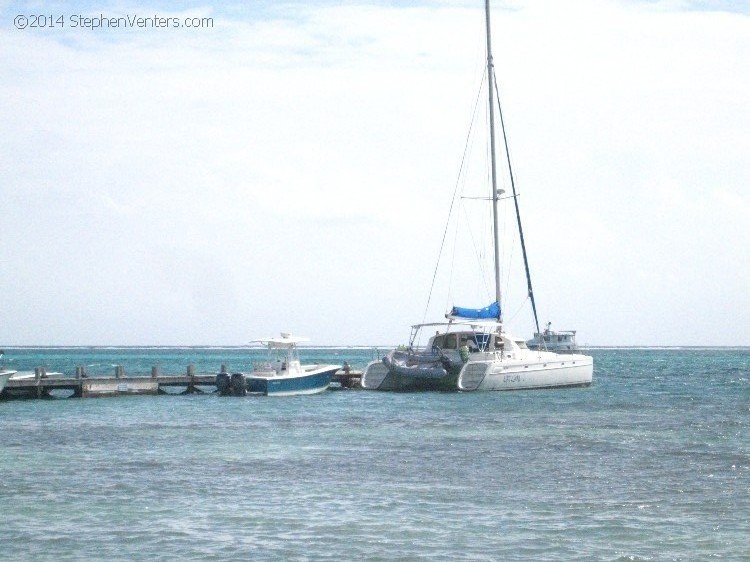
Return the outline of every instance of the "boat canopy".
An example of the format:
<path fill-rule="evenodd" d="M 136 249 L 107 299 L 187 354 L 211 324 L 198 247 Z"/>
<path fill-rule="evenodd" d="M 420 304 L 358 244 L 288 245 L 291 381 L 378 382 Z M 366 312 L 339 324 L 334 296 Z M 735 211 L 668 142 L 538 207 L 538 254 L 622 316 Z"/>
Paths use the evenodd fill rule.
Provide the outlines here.
<path fill-rule="evenodd" d="M 266 346 L 270 349 L 279 348 L 287 348 L 296 347 L 297 344 L 301 342 L 309 341 L 309 338 L 292 336 L 287 333 L 282 333 L 280 337 L 275 337 L 263 338 L 255 340 L 251 343 L 259 343 L 264 346 Z"/>
<path fill-rule="evenodd" d="M 458 307 L 454 306 L 449 314 L 449 317 L 458 318 L 485 319 L 499 319 L 501 314 L 501 309 L 499 303 L 496 301 L 491 304 L 481 309 L 475 309 Z"/>

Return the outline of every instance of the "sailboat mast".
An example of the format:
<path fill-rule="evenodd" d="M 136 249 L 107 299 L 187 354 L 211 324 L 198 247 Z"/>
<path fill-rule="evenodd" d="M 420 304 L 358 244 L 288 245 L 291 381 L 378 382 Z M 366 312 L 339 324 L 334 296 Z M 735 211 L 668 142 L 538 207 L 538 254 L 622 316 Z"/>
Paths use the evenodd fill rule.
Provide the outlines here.
<path fill-rule="evenodd" d="M 501 310 L 500 267 L 499 239 L 498 202 L 497 176 L 495 152 L 494 115 L 493 90 L 494 92 L 494 66 L 491 47 L 490 16 L 490 11 L 489 0 L 485 0 L 486 30 L 488 84 L 490 130 L 491 162 L 492 186 L 493 226 L 494 248 L 495 288 L 495 298 Z M 503 317 L 500 311 L 498 321 Z"/>
<path fill-rule="evenodd" d="M 502 110 L 500 104 L 498 95 L 498 109 L 503 137 L 507 162 L 515 207 L 518 228 L 527 282 L 528 295 L 530 299 L 537 333 L 541 333 L 539 326 L 538 318 L 533 290 L 531 280 L 527 254 L 525 244 L 521 220 L 518 200 L 511 163 Z"/>

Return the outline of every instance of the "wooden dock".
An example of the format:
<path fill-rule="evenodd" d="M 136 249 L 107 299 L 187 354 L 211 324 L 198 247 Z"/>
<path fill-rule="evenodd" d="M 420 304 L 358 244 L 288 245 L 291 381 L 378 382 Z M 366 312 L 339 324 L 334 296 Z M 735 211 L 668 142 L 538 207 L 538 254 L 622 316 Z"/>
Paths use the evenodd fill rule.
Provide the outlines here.
<path fill-rule="evenodd" d="M 215 392 L 217 373 L 196 373 L 193 365 L 189 365 L 184 375 L 161 375 L 158 367 L 153 367 L 151 376 L 126 376 L 122 366 L 115 367 L 114 376 L 104 377 L 88 377 L 83 367 L 77 367 L 75 377 L 63 376 L 58 373 L 49 376 L 44 368 L 35 369 L 34 375 L 10 380 L 0 394 L 0 399 L 18 399 L 55 398 L 53 391 L 73 391 L 68 397 L 96 397 L 130 395 L 182 394 Z M 342 369 L 332 376 L 332 388 L 360 388 L 361 371 Z M 182 392 L 167 392 L 167 388 L 179 389 L 183 388 Z M 223 365 L 221 373 L 226 371 Z"/>

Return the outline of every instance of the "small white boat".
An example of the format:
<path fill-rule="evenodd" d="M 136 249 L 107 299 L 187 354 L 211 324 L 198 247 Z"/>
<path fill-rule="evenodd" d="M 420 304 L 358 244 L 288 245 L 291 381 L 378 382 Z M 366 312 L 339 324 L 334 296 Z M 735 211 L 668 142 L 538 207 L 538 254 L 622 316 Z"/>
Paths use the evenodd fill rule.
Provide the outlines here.
<path fill-rule="evenodd" d="M 575 339 L 576 331 L 572 330 L 568 330 L 554 331 L 550 329 L 552 322 L 548 322 L 546 329 L 542 333 L 536 332 L 533 338 L 527 341 L 526 344 L 530 349 L 560 353 L 576 353 L 580 351 Z"/>
<path fill-rule="evenodd" d="M 269 356 L 267 360 L 254 366 L 250 374 L 236 373 L 227 379 L 226 373 L 217 374 L 217 386 L 220 392 L 225 389 L 232 394 L 238 394 L 246 392 L 277 396 L 320 393 L 328 389 L 333 375 L 340 369 L 341 365 L 304 365 L 300 363 L 297 345 L 303 341 L 309 341 L 305 338 L 295 337 L 283 332 L 281 336 L 255 340 L 268 348 Z M 224 383 L 219 384 L 219 379 L 223 376 Z"/>
<path fill-rule="evenodd" d="M 8 381 L 17 371 L 0 368 L 0 392 L 2 392 Z M 2 359 L 4 352 L 0 350 L 0 359 Z"/>
<path fill-rule="evenodd" d="M 2 369 L 0 372 L 0 392 L 2 392 L 8 381 L 17 371 L 12 370 L 8 370 Z"/>
<path fill-rule="evenodd" d="M 10 378 L 10 380 L 17 381 L 30 380 L 34 380 L 37 376 L 36 371 L 14 371 L 14 374 Z M 59 377 L 63 376 L 63 372 L 51 371 L 44 371 L 43 377 Z"/>

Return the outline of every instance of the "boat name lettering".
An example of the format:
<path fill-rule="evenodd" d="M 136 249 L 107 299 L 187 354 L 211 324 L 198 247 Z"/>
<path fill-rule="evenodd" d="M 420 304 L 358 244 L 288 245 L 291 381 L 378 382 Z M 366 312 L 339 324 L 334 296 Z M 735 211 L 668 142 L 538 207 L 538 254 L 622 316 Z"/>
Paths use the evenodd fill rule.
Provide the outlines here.
<path fill-rule="evenodd" d="M 503 380 L 504 383 L 514 383 L 521 382 L 521 375 L 519 374 L 511 374 L 507 375 L 504 375 Z"/>

